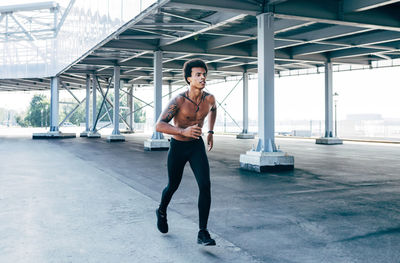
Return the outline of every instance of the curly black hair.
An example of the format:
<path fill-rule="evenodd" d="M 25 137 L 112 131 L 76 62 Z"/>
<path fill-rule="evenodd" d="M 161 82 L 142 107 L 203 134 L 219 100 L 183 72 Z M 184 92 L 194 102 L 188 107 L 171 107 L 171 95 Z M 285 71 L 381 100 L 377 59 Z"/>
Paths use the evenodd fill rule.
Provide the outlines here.
<path fill-rule="evenodd" d="M 186 82 L 190 85 L 189 81 L 186 79 L 189 77 L 191 77 L 192 69 L 193 67 L 197 67 L 204 68 L 207 74 L 208 70 L 206 63 L 203 60 L 199 59 L 192 59 L 190 60 L 189 60 L 184 63 L 183 70 L 184 77 Z"/>

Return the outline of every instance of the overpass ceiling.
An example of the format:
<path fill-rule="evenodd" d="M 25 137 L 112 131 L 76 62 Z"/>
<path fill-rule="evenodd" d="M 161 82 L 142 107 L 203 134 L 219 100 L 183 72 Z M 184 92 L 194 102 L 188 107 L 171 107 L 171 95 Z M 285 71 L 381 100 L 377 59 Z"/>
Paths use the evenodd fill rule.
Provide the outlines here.
<path fill-rule="evenodd" d="M 241 75 L 243 71 L 257 73 L 257 20 L 256 15 L 265 12 L 273 12 L 275 17 L 275 68 L 276 72 L 298 69 L 316 68 L 329 61 L 338 64 L 370 65 L 374 61 L 400 58 L 400 0 L 275 0 L 264 1 L 260 0 L 161 0 L 143 12 L 120 31 L 89 52 L 81 59 L 64 71 L 61 75 L 76 80 L 77 83 L 70 82 L 73 89 L 83 87 L 85 74 L 93 73 L 106 77 L 112 76 L 113 65 L 121 65 L 121 78 L 132 84 L 151 84 L 153 80 L 153 51 L 163 50 L 163 79 L 164 83 L 183 84 L 182 66 L 185 61 L 191 58 L 202 58 L 207 62 L 209 69 L 209 79 L 214 80 L 223 79 L 229 76 Z"/>

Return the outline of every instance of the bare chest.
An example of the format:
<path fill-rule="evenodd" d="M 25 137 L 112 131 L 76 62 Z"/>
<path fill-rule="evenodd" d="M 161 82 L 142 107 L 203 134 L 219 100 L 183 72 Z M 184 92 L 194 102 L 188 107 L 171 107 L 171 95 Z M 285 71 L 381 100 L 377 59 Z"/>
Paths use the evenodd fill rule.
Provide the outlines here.
<path fill-rule="evenodd" d="M 190 122 L 202 122 L 207 116 L 209 112 L 210 108 L 209 102 L 203 101 L 201 104 L 197 106 L 190 102 L 185 101 L 181 106 L 179 110 L 178 116 L 177 116 L 180 120 Z"/>

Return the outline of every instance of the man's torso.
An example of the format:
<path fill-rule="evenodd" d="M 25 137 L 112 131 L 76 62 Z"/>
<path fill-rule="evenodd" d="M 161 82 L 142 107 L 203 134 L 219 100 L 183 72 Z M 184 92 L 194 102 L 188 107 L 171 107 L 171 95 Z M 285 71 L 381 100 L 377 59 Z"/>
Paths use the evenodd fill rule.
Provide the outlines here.
<path fill-rule="evenodd" d="M 177 113 L 174 117 L 174 126 L 184 129 L 191 126 L 198 124 L 199 127 L 203 127 L 205 118 L 206 118 L 212 106 L 213 106 L 210 101 L 211 94 L 204 92 L 204 97 L 198 105 L 198 106 L 193 102 L 192 102 L 187 98 L 184 97 L 185 93 L 179 94 L 177 98 L 178 109 Z M 185 141 L 193 140 L 192 138 L 188 138 L 180 135 L 175 135 L 173 136 L 176 140 Z"/>

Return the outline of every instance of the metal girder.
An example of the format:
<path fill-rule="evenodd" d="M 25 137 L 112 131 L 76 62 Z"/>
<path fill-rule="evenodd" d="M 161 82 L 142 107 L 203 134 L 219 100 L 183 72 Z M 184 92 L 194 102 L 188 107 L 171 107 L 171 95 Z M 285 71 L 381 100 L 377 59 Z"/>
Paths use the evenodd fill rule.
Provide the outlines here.
<path fill-rule="evenodd" d="M 183 8 L 194 9 L 207 10 L 218 11 L 239 13 L 241 14 L 256 15 L 262 12 L 262 9 L 258 5 L 245 1 L 225 0 L 221 1 L 209 0 L 204 0 L 200 1 L 196 0 L 172 0 L 166 5 L 169 7 Z"/>
<path fill-rule="evenodd" d="M 181 19 L 190 21 L 206 25 L 211 25 L 211 22 L 206 21 L 199 19 L 195 19 L 182 15 L 176 14 L 172 12 L 161 11 L 161 13 L 174 17 L 180 18 Z"/>
<path fill-rule="evenodd" d="M 135 24 L 132 28 L 134 29 L 141 28 L 152 28 L 154 29 L 166 27 L 203 27 L 206 25 L 202 24 L 198 24 L 193 22 L 191 23 L 150 23 L 146 24 L 142 23 Z"/>
<path fill-rule="evenodd" d="M 339 15 L 338 11 L 339 9 L 339 3 L 336 1 L 320 1 L 298 0 L 296 1 L 288 1 L 274 6 L 274 13 L 276 17 L 284 19 L 293 19 L 298 20 L 313 21 L 322 23 L 342 25 L 368 28 L 373 29 L 380 29 L 400 32 L 400 25 L 399 20 L 379 10 L 369 10 L 364 12 L 350 13 Z"/>
<path fill-rule="evenodd" d="M 286 36 L 287 39 L 300 40 L 308 41 L 309 42 L 317 41 L 321 41 L 329 39 L 343 37 L 348 35 L 366 32 L 371 31 L 371 29 L 367 29 L 358 27 L 348 26 L 337 25 L 334 25 L 326 27 L 320 29 L 308 31 L 302 33 Z"/>
<path fill-rule="evenodd" d="M 398 2 L 400 2 L 400 0 L 345 0 L 343 3 L 343 12 L 347 13 L 352 12 L 359 12 L 364 11 L 391 4 Z"/>
<path fill-rule="evenodd" d="M 382 31 L 374 31 L 376 32 L 371 32 L 367 34 L 363 34 L 355 36 L 350 36 L 342 39 L 336 40 L 335 41 L 335 42 L 344 44 L 353 45 L 365 45 L 378 44 L 387 42 L 396 41 L 400 40 L 400 32 Z"/>
<path fill-rule="evenodd" d="M 331 59 L 336 58 L 341 58 L 357 56 L 362 55 L 373 54 L 375 53 L 382 52 L 382 50 L 377 49 L 359 48 L 355 48 L 351 49 L 341 50 L 331 52 L 330 51 L 329 56 Z"/>
<path fill-rule="evenodd" d="M 207 41 L 207 49 L 214 49 L 232 45 L 244 42 L 251 40 L 255 40 L 257 37 L 257 31 L 256 26 L 252 28 L 248 28 L 237 32 L 237 34 L 244 35 L 249 35 L 248 37 L 236 36 L 226 36 Z M 297 28 L 308 25 L 310 25 L 310 22 L 291 20 L 277 20 L 275 28 L 275 34 L 288 31 Z"/>
<path fill-rule="evenodd" d="M 4 6 L 0 7 L 0 13 L 9 13 L 23 11 L 32 11 L 37 10 L 50 9 L 59 8 L 59 6 L 57 2 L 51 1 L 47 2 L 40 2 L 29 4 L 24 4 L 12 5 Z"/>
<path fill-rule="evenodd" d="M 64 12 L 62 17 L 60 21 L 54 30 L 55 31 L 54 33 L 54 37 L 58 37 L 57 36 L 61 28 L 64 23 L 66 18 L 70 11 L 72 7 L 75 2 L 75 0 L 70 0 L 70 1 L 65 11 Z"/>
<path fill-rule="evenodd" d="M 208 22 L 211 24 L 205 27 L 203 26 L 205 25 L 200 25 L 204 28 L 191 33 L 175 39 L 171 40 L 162 39 L 159 44 L 160 47 L 167 46 L 186 39 L 196 35 L 201 34 L 214 29 L 231 22 L 245 17 L 245 15 L 243 14 L 229 13 L 215 13 L 215 14 L 208 16 L 210 17 L 203 18 L 203 20 Z"/>
<path fill-rule="evenodd" d="M 71 96 L 80 104 L 81 104 L 81 102 L 73 93 L 65 84 L 60 78 L 60 83 L 64 89 L 68 91 L 68 94 L 69 92 Z"/>
<path fill-rule="evenodd" d="M 28 39 L 32 41 L 36 40 L 36 38 L 25 29 L 25 27 L 14 17 L 12 13 L 8 14 L 14 21 L 22 30 L 24 34 L 28 37 Z"/>

